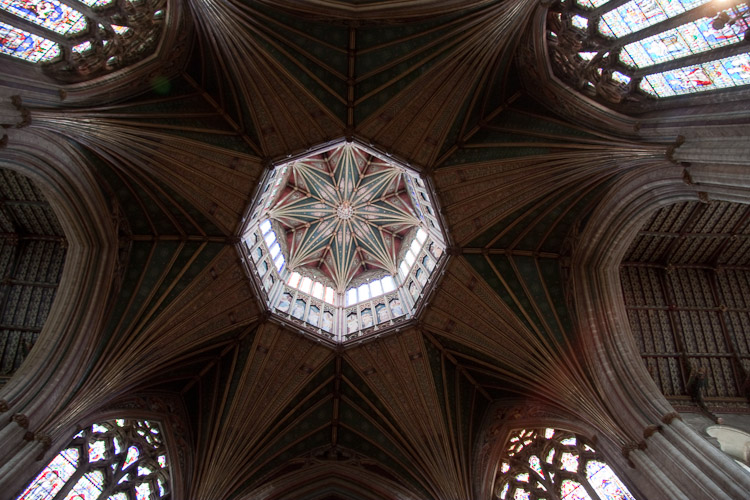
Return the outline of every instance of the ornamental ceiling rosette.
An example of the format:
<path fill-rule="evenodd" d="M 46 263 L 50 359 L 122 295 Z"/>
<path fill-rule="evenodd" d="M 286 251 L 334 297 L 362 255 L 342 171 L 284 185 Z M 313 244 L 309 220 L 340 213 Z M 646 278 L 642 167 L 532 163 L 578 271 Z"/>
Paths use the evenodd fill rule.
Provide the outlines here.
<path fill-rule="evenodd" d="M 349 142 L 335 148 L 291 163 L 267 213 L 267 217 L 278 224 L 284 235 L 288 251 L 288 268 L 299 271 L 304 268 L 319 276 L 327 276 L 338 292 L 342 292 L 357 278 L 366 272 L 381 270 L 388 274 L 396 274 L 398 255 L 404 239 L 412 229 L 419 226 L 420 221 L 407 188 L 407 181 L 404 171 Z"/>
<path fill-rule="evenodd" d="M 273 317 L 335 343 L 340 343 L 400 328 L 419 314 L 433 285 L 435 270 L 445 266 L 445 236 L 430 183 L 410 167 L 371 147 L 356 141 L 338 141 L 322 145 L 297 158 L 278 163 L 264 178 L 250 208 L 239 249 L 249 275 Z"/>

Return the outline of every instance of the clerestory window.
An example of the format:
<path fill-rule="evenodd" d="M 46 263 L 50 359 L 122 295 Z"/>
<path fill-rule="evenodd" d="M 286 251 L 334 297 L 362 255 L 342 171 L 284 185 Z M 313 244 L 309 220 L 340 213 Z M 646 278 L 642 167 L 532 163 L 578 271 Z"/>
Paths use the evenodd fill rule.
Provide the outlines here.
<path fill-rule="evenodd" d="M 565 0 L 550 9 L 547 23 L 548 45 L 555 73 L 564 80 L 585 93 L 609 103 L 651 100 L 741 86 L 750 84 L 750 49 L 748 45 L 748 4 L 734 1 L 680 0 Z"/>

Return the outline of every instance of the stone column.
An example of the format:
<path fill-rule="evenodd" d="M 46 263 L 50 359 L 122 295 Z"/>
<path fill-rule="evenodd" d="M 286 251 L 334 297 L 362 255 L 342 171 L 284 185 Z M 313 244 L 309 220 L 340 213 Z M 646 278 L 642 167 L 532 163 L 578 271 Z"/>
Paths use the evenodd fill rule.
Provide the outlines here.
<path fill-rule="evenodd" d="M 724 165 L 689 167 L 690 175 L 685 177 L 684 167 L 665 162 L 644 167 L 622 176 L 592 215 L 574 249 L 571 270 L 574 306 L 578 330 L 585 339 L 582 353 L 599 388 L 603 403 L 612 420 L 627 438 L 611 441 L 614 447 L 620 446 L 620 457 L 612 453 L 618 468 L 645 498 L 730 499 L 746 498 L 750 487 L 750 476 L 736 463 L 682 422 L 647 372 L 629 328 L 629 322 L 620 290 L 619 263 L 644 221 L 657 209 L 676 202 L 721 199 L 750 203 L 750 169 Z"/>

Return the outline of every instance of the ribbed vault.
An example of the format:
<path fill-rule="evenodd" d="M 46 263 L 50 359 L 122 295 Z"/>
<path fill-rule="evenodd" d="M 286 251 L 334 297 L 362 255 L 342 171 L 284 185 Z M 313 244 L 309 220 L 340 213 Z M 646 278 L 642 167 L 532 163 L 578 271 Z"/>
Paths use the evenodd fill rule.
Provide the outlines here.
<path fill-rule="evenodd" d="M 56 354 L 54 371 L 79 366 L 74 379 L 42 403 L 34 402 L 33 391 L 20 383 L 0 394 L 13 414 L 29 414 L 29 430 L 59 440 L 80 421 L 114 399 L 144 391 L 164 391 L 179 397 L 187 408 L 195 466 L 184 472 L 186 496 L 194 500 L 382 498 L 444 499 L 475 498 L 483 421 L 490 403 L 510 397 L 565 410 L 617 449 L 637 439 L 622 429 L 598 382 L 597 366 L 581 355 L 591 333 L 579 329 L 570 301 L 569 268 L 580 235 L 595 207 L 618 195 L 610 188 L 620 179 L 650 169 L 674 169 L 667 144 L 630 140 L 560 117 L 536 101 L 518 79 L 517 43 L 538 4 L 521 0 L 428 2 L 262 2 L 187 0 L 197 30 L 188 64 L 164 92 L 117 96 L 116 103 L 69 106 L 28 90 L 29 124 L 7 130 L 7 151 L 20 155 L 30 143 L 54 144 L 65 158 L 56 171 L 62 178 L 83 178 L 109 206 L 108 251 L 118 255 L 107 290 L 101 291 L 101 316 L 75 338 L 77 349 Z M 343 137 L 369 141 L 420 167 L 437 196 L 453 256 L 419 322 L 387 338 L 375 338 L 342 352 L 269 321 L 247 280 L 235 248 L 262 171 L 318 144 Z M 288 204 L 276 215 L 295 228 L 316 222 L 292 215 Z M 0 483 L 20 491 L 24 477 Z M 372 264 L 387 268 L 392 252 Z M 7 453 L 21 450 L 21 437 Z"/>

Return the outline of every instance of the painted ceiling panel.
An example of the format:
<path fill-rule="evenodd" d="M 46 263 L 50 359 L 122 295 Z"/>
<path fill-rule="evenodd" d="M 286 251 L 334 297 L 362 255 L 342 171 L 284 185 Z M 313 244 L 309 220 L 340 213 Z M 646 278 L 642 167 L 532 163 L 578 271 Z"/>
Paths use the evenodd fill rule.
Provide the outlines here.
<path fill-rule="evenodd" d="M 345 291 L 358 276 L 375 271 L 395 275 L 401 243 L 421 222 L 406 191 L 406 175 L 404 171 L 351 143 L 345 143 L 330 150 L 289 163 L 279 192 L 268 210 L 268 218 L 274 222 L 276 233 L 286 235 L 290 269 L 300 272 L 305 269 L 314 276 L 325 276 L 339 292 Z"/>

